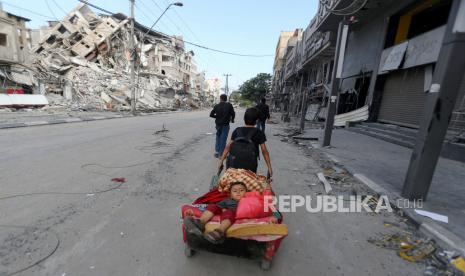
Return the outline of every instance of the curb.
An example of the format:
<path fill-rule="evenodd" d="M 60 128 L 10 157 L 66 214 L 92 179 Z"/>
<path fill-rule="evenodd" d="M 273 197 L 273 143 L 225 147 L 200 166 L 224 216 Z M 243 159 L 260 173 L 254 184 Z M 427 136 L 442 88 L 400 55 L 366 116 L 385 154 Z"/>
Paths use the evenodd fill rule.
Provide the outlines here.
<path fill-rule="evenodd" d="M 37 121 L 21 123 L 10 123 L 0 124 L 0 130 L 3 129 L 19 128 L 24 127 L 39 126 L 50 125 L 70 123 L 95 121 L 102 120 L 117 119 L 124 118 L 150 116 L 166 114 L 179 113 L 186 111 L 164 111 L 162 112 L 144 113 L 138 114 L 140 115 L 135 116 L 131 114 L 125 115 L 120 114 L 111 116 L 99 116 L 82 118 L 78 117 L 73 117 L 61 119 L 57 119 L 46 121 Z"/>
<path fill-rule="evenodd" d="M 390 192 L 383 188 L 378 184 L 362 174 L 352 174 L 355 178 L 363 183 L 372 191 L 379 196 L 383 195 L 387 196 L 391 205 L 396 209 L 401 210 L 407 219 L 411 222 L 424 234 L 429 237 L 434 239 L 437 243 L 439 245 L 444 248 L 451 248 L 465 256 L 465 244 L 460 237 L 435 222 L 424 222 L 414 213 L 413 209 L 403 208 L 397 208 L 397 199 L 403 199 L 402 197 L 395 193 Z"/>
<path fill-rule="evenodd" d="M 333 155 L 323 150 L 322 152 L 331 160 L 336 164 L 342 166 L 352 175 L 358 180 L 364 184 L 373 192 L 378 196 L 382 195 L 387 196 L 391 205 L 394 208 L 402 211 L 406 218 L 417 227 L 417 229 L 428 237 L 434 239 L 437 243 L 437 244 L 443 248 L 450 248 L 465 256 L 465 242 L 454 233 L 446 229 L 442 226 L 435 222 L 423 222 L 415 212 L 411 209 L 405 208 L 398 208 L 397 203 L 397 199 L 405 199 L 398 194 L 387 190 L 377 183 L 364 175 L 358 173 L 351 167 L 343 164 Z"/>

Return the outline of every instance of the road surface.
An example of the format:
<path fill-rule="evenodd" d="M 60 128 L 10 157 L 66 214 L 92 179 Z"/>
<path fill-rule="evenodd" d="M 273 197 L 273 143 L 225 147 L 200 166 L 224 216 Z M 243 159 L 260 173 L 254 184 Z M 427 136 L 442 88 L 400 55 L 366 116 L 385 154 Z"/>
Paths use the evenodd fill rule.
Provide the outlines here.
<path fill-rule="evenodd" d="M 65 276 L 78 275 L 421 275 L 424 267 L 404 261 L 393 251 L 379 248 L 367 242 L 369 237 L 386 230 L 382 223 L 387 219 L 392 219 L 392 215 L 325 213 L 311 214 L 300 208 L 296 213 L 285 214 L 285 221 L 289 227 L 289 235 L 284 241 L 274 260 L 270 271 L 262 272 L 255 261 L 202 252 L 191 258 L 184 257 L 180 223 L 180 206 L 191 201 L 207 190 L 211 176 L 216 171 L 216 161 L 213 157 L 214 133 L 213 122 L 205 111 L 78 123 L 0 130 L 0 275 L 61 275 Z M 294 145 L 282 142 L 280 137 L 272 135 L 283 130 L 281 126 L 269 124 L 267 128 L 268 145 L 275 173 L 273 187 L 278 194 L 296 194 L 303 195 L 314 193 L 320 185 L 315 174 L 321 171 L 316 162 Z M 124 178 L 126 183 L 111 182 L 112 178 Z M 232 128 L 242 124 L 241 113 Z M 259 171 L 265 172 L 261 163 Z"/>

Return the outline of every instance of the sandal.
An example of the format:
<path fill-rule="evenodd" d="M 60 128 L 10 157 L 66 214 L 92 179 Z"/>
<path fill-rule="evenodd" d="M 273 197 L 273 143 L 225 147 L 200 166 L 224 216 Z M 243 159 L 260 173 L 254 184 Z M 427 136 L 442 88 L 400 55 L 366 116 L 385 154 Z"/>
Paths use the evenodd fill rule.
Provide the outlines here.
<path fill-rule="evenodd" d="M 216 229 L 206 234 L 205 233 L 204 237 L 206 240 L 214 244 L 219 244 L 224 242 L 225 236 L 224 234 L 221 230 L 217 229 Z"/>
<path fill-rule="evenodd" d="M 203 236 L 204 227 L 200 221 L 201 220 L 191 217 L 187 217 L 185 218 L 184 219 L 184 226 L 187 233 L 190 234 L 198 236 Z"/>

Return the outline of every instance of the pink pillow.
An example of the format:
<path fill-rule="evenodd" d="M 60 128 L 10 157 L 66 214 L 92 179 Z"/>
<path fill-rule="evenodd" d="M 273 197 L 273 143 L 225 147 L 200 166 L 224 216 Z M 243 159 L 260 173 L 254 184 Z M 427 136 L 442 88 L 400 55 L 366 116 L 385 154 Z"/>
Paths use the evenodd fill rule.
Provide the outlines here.
<path fill-rule="evenodd" d="M 243 219 L 247 218 L 251 219 L 264 217 L 272 215 L 272 212 L 264 212 L 264 200 L 263 195 L 259 192 L 247 192 L 243 198 L 239 202 L 236 212 L 236 219 Z"/>

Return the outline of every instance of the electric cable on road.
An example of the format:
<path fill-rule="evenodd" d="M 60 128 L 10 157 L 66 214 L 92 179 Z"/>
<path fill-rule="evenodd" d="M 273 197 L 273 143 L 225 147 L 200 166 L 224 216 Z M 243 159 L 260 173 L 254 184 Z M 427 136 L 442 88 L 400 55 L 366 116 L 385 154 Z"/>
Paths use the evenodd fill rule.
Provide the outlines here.
<path fill-rule="evenodd" d="M 13 225 L 0 225 L 0 228 L 10 228 L 25 229 L 44 230 L 44 232 L 48 232 L 52 233 L 55 237 L 56 241 L 56 243 L 51 251 L 43 257 L 39 258 L 39 260 L 35 261 L 31 264 L 19 269 L 12 272 L 8 272 L 5 274 L 1 274 L 7 276 L 12 276 L 28 270 L 38 265 L 46 260 L 52 256 L 58 249 L 61 243 L 61 241 L 58 234 L 53 230 L 49 228 L 45 228 L 33 226 Z"/>

